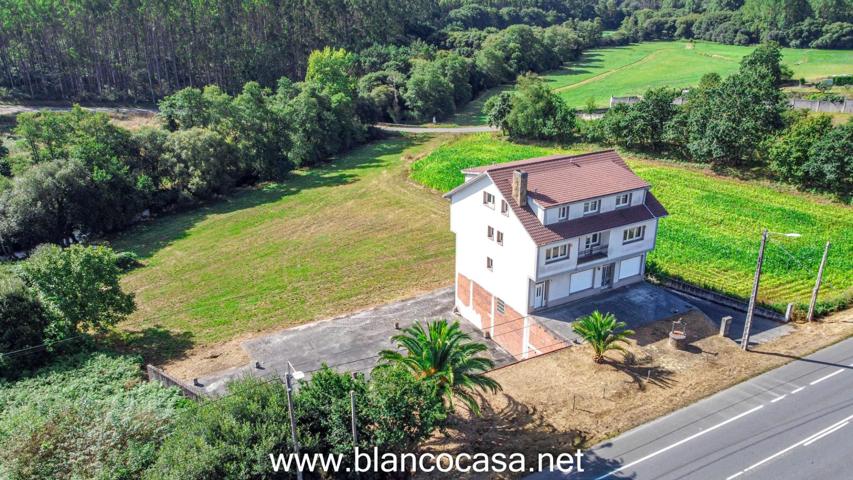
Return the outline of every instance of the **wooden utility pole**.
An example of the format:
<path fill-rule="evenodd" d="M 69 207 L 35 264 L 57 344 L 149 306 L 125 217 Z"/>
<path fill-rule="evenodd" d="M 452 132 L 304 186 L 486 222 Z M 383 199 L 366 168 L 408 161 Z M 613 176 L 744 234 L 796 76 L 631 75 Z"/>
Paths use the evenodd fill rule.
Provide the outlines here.
<path fill-rule="evenodd" d="M 758 293 L 765 248 L 768 236 L 768 229 L 763 229 L 759 251 L 753 286 L 745 321 L 744 329 L 741 341 L 741 348 L 745 351 L 747 351 L 749 342 L 751 325 Z"/>
<path fill-rule="evenodd" d="M 293 444 L 294 452 L 298 458 L 299 452 L 299 446 L 296 431 L 296 424 L 294 410 L 292 400 L 292 379 L 289 367 L 285 377 L 286 381 L 286 393 L 289 413 L 291 430 L 291 437 Z M 303 478 L 301 468 L 297 467 L 297 479 L 302 480 Z"/>
<path fill-rule="evenodd" d="M 825 248 L 822 259 L 820 264 L 815 286 L 813 290 L 808 311 L 807 318 L 810 323 L 813 319 L 814 311 L 816 304 L 818 294 L 821 284 L 824 270 L 827 259 L 828 253 L 830 246 L 830 242 L 827 242 Z"/>
<path fill-rule="evenodd" d="M 353 447 L 357 446 L 358 442 L 357 427 L 356 403 L 355 396 L 355 390 L 351 388 L 350 392 L 351 406 L 351 425 L 353 441 Z M 352 377 L 354 381 L 356 378 L 356 373 L 352 372 Z"/>

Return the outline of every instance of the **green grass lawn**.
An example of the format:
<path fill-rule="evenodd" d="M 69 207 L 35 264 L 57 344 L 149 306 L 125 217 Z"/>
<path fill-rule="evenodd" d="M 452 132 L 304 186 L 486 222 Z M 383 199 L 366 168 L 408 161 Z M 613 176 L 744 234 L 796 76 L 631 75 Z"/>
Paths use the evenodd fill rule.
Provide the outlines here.
<path fill-rule="evenodd" d="M 742 57 L 752 51 L 755 47 L 735 46 L 704 42 L 670 41 L 666 42 L 646 42 L 627 46 L 596 49 L 586 52 L 578 61 L 568 64 L 562 69 L 542 75 L 549 83 L 572 107 L 584 107 L 591 97 L 599 107 L 607 107 L 610 96 L 640 95 L 648 89 L 662 86 L 687 87 L 696 84 L 702 75 L 713 71 L 725 76 L 735 72 Z M 853 50 L 790 49 L 786 47 L 783 51 L 783 61 L 793 69 L 795 78 L 813 79 L 826 76 L 853 72 Z"/>
<path fill-rule="evenodd" d="M 408 180 L 407 160 L 433 146 L 423 139 L 395 138 L 359 148 L 325 167 L 295 172 L 284 182 L 242 192 L 204 208 L 160 218 L 130 231 L 114 241 L 115 248 L 137 252 L 146 264 L 123 278 L 124 287 L 135 294 L 139 309 L 121 328 L 137 332 L 159 326 L 203 346 L 258 331 L 288 327 L 398 299 L 453 283 L 453 238 L 448 227 L 448 205 L 444 199 Z"/>
<path fill-rule="evenodd" d="M 703 170 L 666 162 L 646 160 L 623 154 L 633 169 L 653 185 L 652 190 L 669 211 L 670 216 L 662 220 L 656 248 L 648 258 L 663 273 L 745 298 L 750 294 L 761 229 L 765 227 L 776 232 L 794 232 L 802 234 L 802 238 L 773 237 L 768 247 L 759 299 L 780 308 L 789 302 L 808 303 L 824 244 L 828 240 L 833 242 L 827 266 L 821 300 L 828 302 L 848 301 L 853 295 L 853 208 L 759 182 L 749 182 L 715 176 Z M 460 168 L 508 161 L 566 151 L 557 147 L 512 144 L 488 134 L 461 137 L 444 145 L 412 165 L 413 179 L 444 192 L 463 182 Z M 571 151 L 590 150 L 591 146 L 578 146 Z"/>

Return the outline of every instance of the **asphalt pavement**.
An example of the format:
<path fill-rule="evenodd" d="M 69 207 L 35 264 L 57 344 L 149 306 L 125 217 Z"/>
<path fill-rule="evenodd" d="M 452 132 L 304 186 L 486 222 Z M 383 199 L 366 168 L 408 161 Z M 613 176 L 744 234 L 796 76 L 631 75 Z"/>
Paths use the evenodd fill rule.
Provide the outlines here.
<path fill-rule="evenodd" d="M 583 473 L 541 472 L 528 478 L 543 479 L 656 479 L 718 479 L 722 480 L 747 479 L 797 480 L 810 479 L 853 479 L 853 338 L 771 371 L 593 447 L 584 454 Z"/>

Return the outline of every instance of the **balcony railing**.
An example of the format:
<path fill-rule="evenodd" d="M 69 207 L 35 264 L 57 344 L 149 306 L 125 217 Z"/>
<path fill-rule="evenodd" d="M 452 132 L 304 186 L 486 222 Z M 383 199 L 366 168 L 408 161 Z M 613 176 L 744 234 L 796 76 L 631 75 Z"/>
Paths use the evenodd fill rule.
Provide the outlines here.
<path fill-rule="evenodd" d="M 597 246 L 586 249 L 580 250 L 578 255 L 578 259 L 577 263 L 579 264 L 593 261 L 607 258 L 608 254 L 608 248 L 607 244 L 602 246 Z"/>

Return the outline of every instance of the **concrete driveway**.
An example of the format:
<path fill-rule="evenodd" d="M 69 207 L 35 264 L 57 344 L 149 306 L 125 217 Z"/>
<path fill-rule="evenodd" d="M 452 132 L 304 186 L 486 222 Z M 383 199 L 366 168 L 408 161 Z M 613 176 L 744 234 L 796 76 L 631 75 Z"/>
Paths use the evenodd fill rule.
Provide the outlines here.
<path fill-rule="evenodd" d="M 745 314 L 735 309 L 676 292 L 644 282 L 640 282 L 608 291 L 564 306 L 558 306 L 536 314 L 534 318 L 541 324 L 569 342 L 580 341 L 579 337 L 572 331 L 572 323 L 577 319 L 587 315 L 596 310 L 613 313 L 619 321 L 625 321 L 630 329 L 634 329 L 661 320 L 685 313 L 693 309 L 701 311 L 719 327 L 722 317 L 733 316 L 729 337 L 739 342 L 744 326 Z M 773 321 L 756 315 L 753 321 L 752 333 L 750 339 L 751 344 L 763 343 L 787 334 L 794 330 L 792 326 Z"/>
<path fill-rule="evenodd" d="M 572 323 L 577 319 L 596 311 L 613 313 L 618 320 L 626 322 L 629 328 L 634 329 L 644 325 L 695 309 L 694 305 L 664 289 L 644 282 L 640 282 L 611 290 L 564 305 L 545 310 L 534 315 L 535 320 L 569 342 L 581 341 L 572 328 Z"/>
<path fill-rule="evenodd" d="M 397 322 L 402 330 L 415 322 L 442 319 L 455 320 L 459 318 L 452 313 L 454 292 L 452 288 L 445 288 L 425 295 L 341 317 L 316 322 L 284 330 L 247 341 L 242 345 L 251 359 L 250 365 L 232 369 L 199 379 L 205 393 L 216 396 L 225 393 L 227 382 L 246 375 L 265 377 L 284 374 L 290 361 L 296 369 L 308 374 L 326 364 L 340 371 L 361 372 L 369 371 L 377 362 L 378 351 L 394 348 L 390 338 L 400 332 L 394 327 Z M 460 326 L 476 340 L 485 343 L 489 346 L 488 356 L 492 358 L 498 366 L 513 362 L 512 357 L 493 342 L 488 341 L 467 321 L 460 319 Z M 255 361 L 261 361 L 261 369 L 255 368 Z"/>

